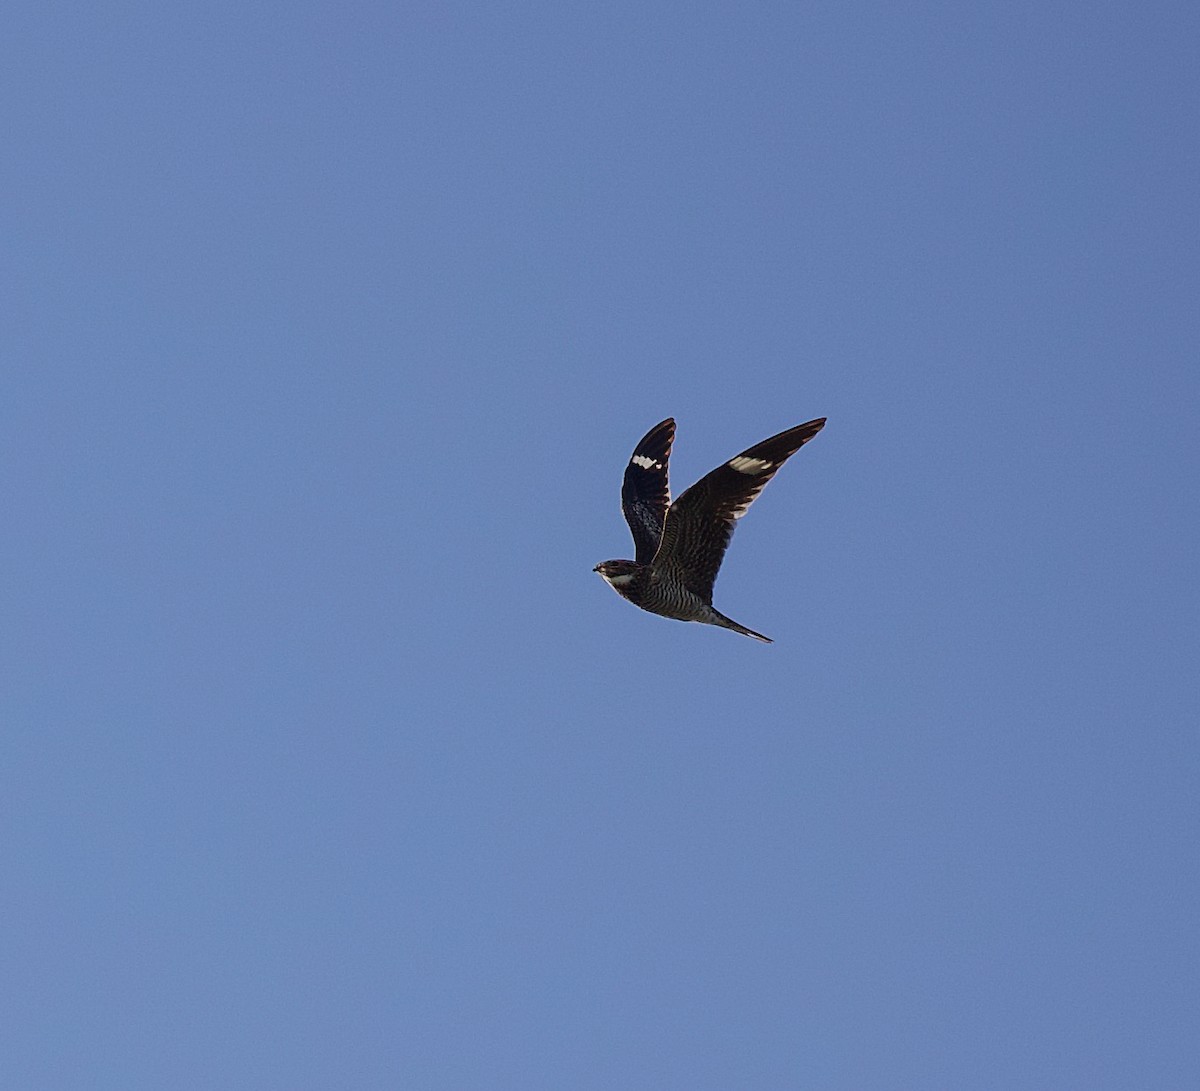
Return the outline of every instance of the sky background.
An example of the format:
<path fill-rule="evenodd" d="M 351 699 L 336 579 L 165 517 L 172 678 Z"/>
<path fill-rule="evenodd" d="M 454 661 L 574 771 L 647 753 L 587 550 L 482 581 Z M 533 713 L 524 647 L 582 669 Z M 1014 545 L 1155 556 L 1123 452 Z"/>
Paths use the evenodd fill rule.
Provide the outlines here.
<path fill-rule="evenodd" d="M 0 1085 L 25 1089 L 634 1089 L 1189 1088 L 1200 1086 L 1200 605 L 1197 601 L 1200 173 L 1196 5 L 1182 2 L 1020 3 L 46 3 L 17 0 L 0 38 L 0 510 L 0 1024 Z M 716 588 L 716 606 L 777 643 L 657 618 L 624 604 L 590 569 L 633 550 L 619 507 L 620 474 L 638 437 L 666 415 L 677 417 L 674 492 L 757 440 L 819 415 L 830 423 L 775 479 L 741 525 Z"/>

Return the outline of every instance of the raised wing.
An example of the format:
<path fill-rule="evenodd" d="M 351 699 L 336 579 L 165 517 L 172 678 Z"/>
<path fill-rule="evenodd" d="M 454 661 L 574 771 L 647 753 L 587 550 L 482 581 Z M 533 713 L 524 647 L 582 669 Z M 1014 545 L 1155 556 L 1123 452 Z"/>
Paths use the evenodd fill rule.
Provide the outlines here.
<path fill-rule="evenodd" d="M 819 418 L 788 430 L 755 445 L 711 472 L 684 492 L 669 509 L 655 566 L 672 569 L 687 588 L 711 605 L 713 585 L 736 523 L 787 459 L 821 430 L 827 419 Z"/>
<path fill-rule="evenodd" d="M 631 530 L 636 549 L 636 562 L 648 565 L 658 551 L 670 502 L 668 478 L 668 460 L 675 433 L 675 420 L 669 417 L 651 429 L 636 446 L 625 472 L 622 489 L 622 510 Z"/>

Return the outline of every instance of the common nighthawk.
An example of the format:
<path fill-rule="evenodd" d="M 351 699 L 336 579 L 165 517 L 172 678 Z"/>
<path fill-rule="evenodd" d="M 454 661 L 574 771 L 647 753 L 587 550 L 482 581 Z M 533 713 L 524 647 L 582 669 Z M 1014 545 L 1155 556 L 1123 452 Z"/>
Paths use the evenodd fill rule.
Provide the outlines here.
<path fill-rule="evenodd" d="M 675 431 L 675 419 L 669 418 L 651 429 L 636 446 L 625 472 L 622 490 L 622 508 L 635 542 L 636 560 L 605 560 L 594 568 L 616 592 L 638 607 L 666 617 L 721 626 L 767 643 L 772 640 L 731 620 L 712 607 L 712 588 L 735 525 L 784 462 L 823 428 L 826 418 L 812 420 L 758 443 L 706 475 L 671 504 L 668 480 L 668 461 Z"/>

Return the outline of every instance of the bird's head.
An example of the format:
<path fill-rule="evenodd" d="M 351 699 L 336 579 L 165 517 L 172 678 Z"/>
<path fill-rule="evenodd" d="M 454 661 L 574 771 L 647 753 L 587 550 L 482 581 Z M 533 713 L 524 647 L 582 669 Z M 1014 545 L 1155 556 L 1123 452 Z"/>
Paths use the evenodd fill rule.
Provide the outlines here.
<path fill-rule="evenodd" d="M 610 586 L 619 591 L 630 584 L 637 573 L 642 566 L 633 561 L 617 559 L 605 561 L 595 566 L 594 571 L 601 575 Z"/>

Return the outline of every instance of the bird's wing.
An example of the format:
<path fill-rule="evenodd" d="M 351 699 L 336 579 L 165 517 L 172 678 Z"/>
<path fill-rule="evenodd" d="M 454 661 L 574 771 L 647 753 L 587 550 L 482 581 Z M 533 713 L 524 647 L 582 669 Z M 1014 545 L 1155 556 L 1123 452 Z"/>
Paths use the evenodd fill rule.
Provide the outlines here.
<path fill-rule="evenodd" d="M 821 430 L 825 423 L 825 417 L 795 427 L 754 445 L 711 472 L 684 492 L 669 509 L 655 566 L 672 569 L 687 588 L 711 605 L 713 585 L 735 525 L 786 460 Z"/>
<path fill-rule="evenodd" d="M 636 549 L 636 562 L 648 565 L 658 551 L 670 502 L 668 475 L 668 460 L 675 432 L 675 421 L 669 417 L 651 429 L 636 446 L 624 475 L 621 497 L 623 513 L 632 533 Z"/>

